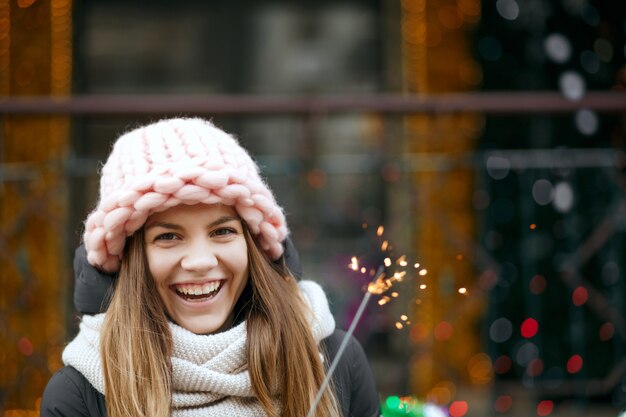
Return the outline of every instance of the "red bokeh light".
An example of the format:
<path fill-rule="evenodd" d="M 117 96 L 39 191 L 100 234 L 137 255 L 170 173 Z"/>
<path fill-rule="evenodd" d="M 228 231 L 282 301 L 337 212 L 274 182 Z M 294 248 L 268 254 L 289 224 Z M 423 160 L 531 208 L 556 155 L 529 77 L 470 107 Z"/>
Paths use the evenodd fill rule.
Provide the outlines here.
<path fill-rule="evenodd" d="M 510 369 L 512 365 L 512 360 L 506 355 L 502 355 L 496 359 L 494 363 L 494 372 L 498 373 L 499 374 L 503 374 L 507 373 Z"/>
<path fill-rule="evenodd" d="M 601 341 L 607 341 L 613 338 L 614 332 L 614 327 L 612 323 L 607 322 L 602 325 L 599 330 L 599 337 Z"/>
<path fill-rule="evenodd" d="M 436 325 L 433 332 L 435 338 L 439 341 L 443 341 L 447 340 L 451 338 L 453 333 L 453 327 L 449 322 L 443 321 Z"/>
<path fill-rule="evenodd" d="M 577 354 L 575 354 L 570 357 L 567 363 L 567 369 L 569 373 L 573 374 L 579 372 L 582 368 L 583 364 L 583 360 L 581 356 Z"/>
<path fill-rule="evenodd" d="M 547 400 L 543 400 L 538 403 L 537 408 L 537 415 L 540 416 L 547 416 L 551 414 L 553 410 L 554 406 L 553 401 Z"/>
<path fill-rule="evenodd" d="M 18 340 L 17 346 L 18 344 L 18 349 L 23 355 L 27 356 L 31 356 L 34 350 L 33 344 L 32 343 L 28 338 L 24 337 L 23 337 Z"/>
<path fill-rule="evenodd" d="M 541 275 L 536 275 L 531 278 L 529 286 L 532 293 L 536 295 L 542 294 L 545 290 L 546 286 L 546 282 L 545 278 Z"/>
<path fill-rule="evenodd" d="M 308 183 L 311 188 L 319 189 L 322 188 L 326 185 L 327 181 L 327 176 L 325 172 L 319 169 L 313 169 L 307 173 L 307 179 Z"/>
<path fill-rule="evenodd" d="M 532 377 L 536 377 L 542 374 L 544 369 L 544 364 L 542 360 L 538 358 L 536 358 L 531 361 L 528 365 L 527 370 L 528 375 Z"/>
<path fill-rule="evenodd" d="M 529 318 L 525 320 L 524 321 L 521 326 L 521 333 L 524 338 L 531 338 L 537 334 L 539 325 L 537 321 L 533 318 Z"/>
<path fill-rule="evenodd" d="M 512 406 L 513 401 L 511 396 L 507 395 L 501 395 L 496 398 L 496 399 L 494 403 L 494 407 L 495 411 L 500 412 L 505 412 L 509 410 Z"/>
<path fill-rule="evenodd" d="M 572 300 L 573 304 L 577 306 L 581 306 L 585 304 L 587 301 L 589 296 L 588 293 L 587 289 L 581 286 L 578 286 L 574 291 L 572 295 Z"/>
<path fill-rule="evenodd" d="M 451 417 L 462 417 L 467 413 L 468 409 L 468 405 L 466 401 L 455 401 L 450 404 L 449 409 L 449 413 Z"/>

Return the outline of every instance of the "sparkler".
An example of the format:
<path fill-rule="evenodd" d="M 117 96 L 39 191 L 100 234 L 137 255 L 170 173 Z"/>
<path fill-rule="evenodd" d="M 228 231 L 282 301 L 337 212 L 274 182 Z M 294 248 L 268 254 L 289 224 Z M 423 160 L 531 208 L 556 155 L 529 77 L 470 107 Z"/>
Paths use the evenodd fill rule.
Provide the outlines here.
<path fill-rule="evenodd" d="M 376 271 L 370 269 L 370 274 L 373 278 L 369 283 L 354 317 L 327 372 L 308 413 L 306 417 L 313 417 L 315 411 L 324 393 L 339 362 L 371 296 L 376 295 L 380 296 L 378 304 L 382 306 L 392 300 L 385 294 L 397 282 L 402 282 L 408 272 L 403 270 L 394 272 L 390 275 L 386 274 L 385 269 L 391 267 L 393 263 L 391 257 L 386 257 Z M 363 275 L 368 270 L 364 267 L 360 267 L 357 257 L 353 256 L 348 267 L 355 272 L 360 271 Z M 411 323 L 406 315 L 401 315 L 402 322 L 396 322 L 396 328 L 401 329 L 406 325 L 410 325 Z M 407 267 L 408 263 L 404 254 L 395 260 L 395 264 L 403 268 Z M 385 239 L 380 247 L 382 253 L 391 250 L 391 245 Z M 427 274 L 427 269 L 420 269 L 420 263 L 414 263 L 414 269 L 419 270 L 418 275 L 422 277 Z M 384 232 L 384 226 L 378 226 L 376 233 L 377 237 L 382 237 Z M 395 291 L 390 294 L 391 298 L 396 298 L 400 295 Z M 425 284 L 421 288 L 425 288 Z"/>
<path fill-rule="evenodd" d="M 351 323 L 329 368 L 324 379 L 307 415 L 307 417 L 313 417 L 314 413 L 319 402 L 326 389 L 338 363 L 346 348 L 350 338 L 354 331 L 372 294 L 368 288 L 363 297 L 356 313 Z M 383 266 L 381 265 L 375 275 L 377 281 L 382 276 L 384 276 L 383 271 Z"/>

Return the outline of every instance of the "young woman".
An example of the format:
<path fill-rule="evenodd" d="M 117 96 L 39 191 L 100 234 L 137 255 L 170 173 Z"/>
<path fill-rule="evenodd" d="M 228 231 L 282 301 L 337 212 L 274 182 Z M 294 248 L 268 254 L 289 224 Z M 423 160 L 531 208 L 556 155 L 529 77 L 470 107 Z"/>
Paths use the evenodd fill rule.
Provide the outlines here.
<path fill-rule="evenodd" d="M 297 283 L 285 265 L 283 244 L 288 233 L 284 215 L 249 155 L 233 138 L 202 119 L 169 119 L 137 129 L 120 137 L 102 170 L 99 204 L 86 220 L 85 243 L 88 275 L 113 274 L 115 285 L 106 313 L 83 316 L 79 333 L 63 352 L 64 367 L 51 378 L 42 399 L 41 416 L 306 416 L 343 335 L 336 330 L 323 290 L 310 280 Z M 358 343 L 353 338 L 333 381 L 317 406 L 315 416 L 378 416 L 378 398 L 367 362 Z"/>

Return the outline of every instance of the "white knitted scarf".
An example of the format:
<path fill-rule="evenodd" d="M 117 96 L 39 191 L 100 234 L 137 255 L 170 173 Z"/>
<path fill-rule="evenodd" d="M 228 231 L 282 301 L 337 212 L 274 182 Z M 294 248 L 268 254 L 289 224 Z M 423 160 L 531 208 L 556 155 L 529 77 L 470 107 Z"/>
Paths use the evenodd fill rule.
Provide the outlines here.
<path fill-rule="evenodd" d="M 226 331 L 211 335 L 197 335 L 173 323 L 169 323 L 173 338 L 172 375 L 173 383 L 172 416 L 266 416 L 255 396 L 252 387 L 245 354 L 246 338 L 246 323 L 244 322 Z M 64 363 L 77 369 L 95 389 L 104 394 L 104 380 L 99 346 L 100 342 L 100 332 L 104 319 L 104 313 L 93 316 L 84 316 L 81 322 L 79 334 L 68 345 L 63 352 L 62 357 Z M 311 308 L 309 320 L 313 336 L 318 343 L 333 332 L 335 325 L 324 291 L 319 285 L 311 281 L 300 281 L 299 286 Z"/>

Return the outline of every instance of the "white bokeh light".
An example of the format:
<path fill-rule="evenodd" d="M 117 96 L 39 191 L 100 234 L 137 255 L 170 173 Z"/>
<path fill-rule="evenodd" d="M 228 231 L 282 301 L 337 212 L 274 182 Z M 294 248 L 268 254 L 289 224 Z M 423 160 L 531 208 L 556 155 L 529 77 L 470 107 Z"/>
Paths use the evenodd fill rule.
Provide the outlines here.
<path fill-rule="evenodd" d="M 492 178 L 497 180 L 505 178 L 509 174 L 510 168 L 510 161 L 506 158 L 498 156 L 488 156 L 486 164 L 488 173 Z"/>
<path fill-rule="evenodd" d="M 512 335 L 513 331 L 513 327 L 511 321 L 504 317 L 500 317 L 493 322 L 490 327 L 489 331 L 490 337 L 493 341 L 497 343 L 501 343 L 507 341 Z"/>
<path fill-rule="evenodd" d="M 518 350 L 516 354 L 515 359 L 518 364 L 522 366 L 527 366 L 531 361 L 539 356 L 539 349 L 535 344 L 530 342 L 526 342 L 521 345 Z"/>
<path fill-rule="evenodd" d="M 498 12 L 504 19 L 511 20 L 515 20 L 519 15 L 519 6 L 515 0 L 498 0 L 496 3 L 496 8 Z"/>
<path fill-rule="evenodd" d="M 554 188 L 554 193 L 553 204 L 556 210 L 562 213 L 569 212 L 573 206 L 574 200 L 574 192 L 572 187 L 570 183 L 564 182 L 559 182 Z"/>
<path fill-rule="evenodd" d="M 572 50 L 571 45 L 568 39 L 563 35 L 559 33 L 554 33 L 547 36 L 544 42 L 544 47 L 546 54 L 549 58 L 555 62 L 559 63 L 563 63 L 570 59 Z"/>
<path fill-rule="evenodd" d="M 589 136 L 595 134 L 598 128 L 599 124 L 598 117 L 595 112 L 587 109 L 583 109 L 576 112 L 575 119 L 575 124 L 579 131 L 585 135 Z"/>
<path fill-rule="evenodd" d="M 553 199 L 554 195 L 554 190 L 552 185 L 550 181 L 544 179 L 540 179 L 535 182 L 532 188 L 532 193 L 533 197 L 537 204 L 542 205 L 546 205 L 550 203 Z"/>
<path fill-rule="evenodd" d="M 585 82 L 581 75 L 576 72 L 572 71 L 565 71 L 559 78 L 559 84 L 561 92 L 565 97 L 571 100 L 578 100 L 583 97 L 586 87 Z"/>

